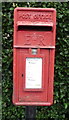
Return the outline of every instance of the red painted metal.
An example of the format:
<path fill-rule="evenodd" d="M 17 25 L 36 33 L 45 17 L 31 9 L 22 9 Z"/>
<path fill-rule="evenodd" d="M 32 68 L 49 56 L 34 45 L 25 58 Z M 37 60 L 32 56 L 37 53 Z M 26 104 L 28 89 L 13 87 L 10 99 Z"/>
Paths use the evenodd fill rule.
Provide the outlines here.
<path fill-rule="evenodd" d="M 26 8 L 17 7 L 14 11 L 14 33 L 13 50 L 13 103 L 16 105 L 27 105 L 45 106 L 49 106 L 53 104 L 53 95 L 54 71 L 54 64 L 55 50 L 55 46 L 56 28 L 56 10 L 52 8 Z M 27 88 L 25 87 L 26 81 L 26 58 L 41 58 L 42 60 L 42 87 L 40 88 L 31 88 L 33 89 Z M 32 54 L 32 49 L 37 49 L 37 54 Z M 38 73 L 39 75 L 39 70 Z M 33 69 L 34 71 L 34 68 Z M 35 76 L 35 73 L 34 74 Z"/>

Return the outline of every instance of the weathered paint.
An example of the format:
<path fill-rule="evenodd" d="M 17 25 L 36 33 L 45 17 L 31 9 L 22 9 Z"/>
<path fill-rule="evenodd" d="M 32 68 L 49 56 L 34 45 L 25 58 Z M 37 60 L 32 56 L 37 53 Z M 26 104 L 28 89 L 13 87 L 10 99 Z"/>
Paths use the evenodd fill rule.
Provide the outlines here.
<path fill-rule="evenodd" d="M 13 50 L 13 103 L 16 105 L 28 105 L 45 106 L 49 106 L 53 104 L 53 95 L 54 71 L 54 64 L 55 50 L 55 46 L 56 28 L 56 10 L 52 8 L 23 8 L 19 7 L 14 9 L 14 33 Z M 31 88 L 33 89 L 27 88 L 25 87 L 26 81 L 26 58 L 41 58 L 42 60 L 42 87 L 40 88 Z M 32 54 L 32 49 L 37 49 L 37 50 L 36 54 Z M 38 73 L 39 75 L 39 70 Z M 35 77 L 35 72 L 34 75 Z M 34 68 L 33 69 L 34 71 Z"/>

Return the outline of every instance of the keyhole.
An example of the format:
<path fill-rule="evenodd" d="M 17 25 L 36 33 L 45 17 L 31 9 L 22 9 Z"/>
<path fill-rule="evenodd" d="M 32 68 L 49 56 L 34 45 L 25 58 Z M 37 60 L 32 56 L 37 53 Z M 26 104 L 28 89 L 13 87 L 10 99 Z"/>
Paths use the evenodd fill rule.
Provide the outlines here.
<path fill-rule="evenodd" d="M 23 73 L 22 76 L 23 78 Z"/>

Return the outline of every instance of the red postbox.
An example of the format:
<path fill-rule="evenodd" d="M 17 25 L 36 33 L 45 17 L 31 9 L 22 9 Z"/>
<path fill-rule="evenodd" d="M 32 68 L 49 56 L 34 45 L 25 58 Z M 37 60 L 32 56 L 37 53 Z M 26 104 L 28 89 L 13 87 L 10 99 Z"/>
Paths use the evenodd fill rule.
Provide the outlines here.
<path fill-rule="evenodd" d="M 55 45 L 56 27 L 56 13 L 55 9 L 51 8 L 23 8 L 19 7 L 14 9 L 14 37 L 13 50 L 14 48 L 13 55 L 14 55 L 13 62 L 13 103 L 16 105 L 31 105 L 44 106 L 48 106 L 52 104 L 53 102 L 53 91 L 54 73 L 54 69 Z"/>

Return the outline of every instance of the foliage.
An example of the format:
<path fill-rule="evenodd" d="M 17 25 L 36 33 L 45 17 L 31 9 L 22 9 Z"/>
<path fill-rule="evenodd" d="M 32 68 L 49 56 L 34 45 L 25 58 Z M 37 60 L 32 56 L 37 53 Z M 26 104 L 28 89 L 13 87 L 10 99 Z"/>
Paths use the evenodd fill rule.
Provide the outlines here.
<path fill-rule="evenodd" d="M 57 27 L 56 48 L 55 73 L 55 77 L 54 88 L 55 86 L 54 93 L 54 105 L 53 105 L 49 107 L 45 106 L 40 107 L 39 105 L 37 108 L 37 117 L 36 115 L 37 120 L 41 120 L 45 119 L 50 120 L 68 120 L 68 102 L 69 98 L 68 93 L 69 92 L 68 89 L 69 80 L 68 78 L 69 72 L 68 70 L 69 66 L 69 62 L 68 60 L 69 56 L 68 52 L 69 52 L 68 30 L 69 24 L 68 17 L 69 19 L 68 8 L 69 6 L 67 2 L 62 3 L 56 2 L 23 2 L 17 3 L 11 2 L 7 3 L 3 2 L 2 5 L 2 26 L 3 40 L 2 47 L 3 45 L 3 50 L 2 54 L 3 58 L 3 75 L 2 73 L 3 78 L 2 87 L 3 94 L 2 96 L 3 106 L 2 113 L 3 111 L 2 119 L 5 120 L 18 120 L 18 119 L 22 120 L 24 117 L 24 106 L 14 106 L 12 103 L 12 74 L 13 70 L 12 72 L 13 48 L 12 46 L 13 42 L 13 14 L 14 8 L 18 7 L 33 7 L 50 8 L 55 8 L 57 12 Z"/>

